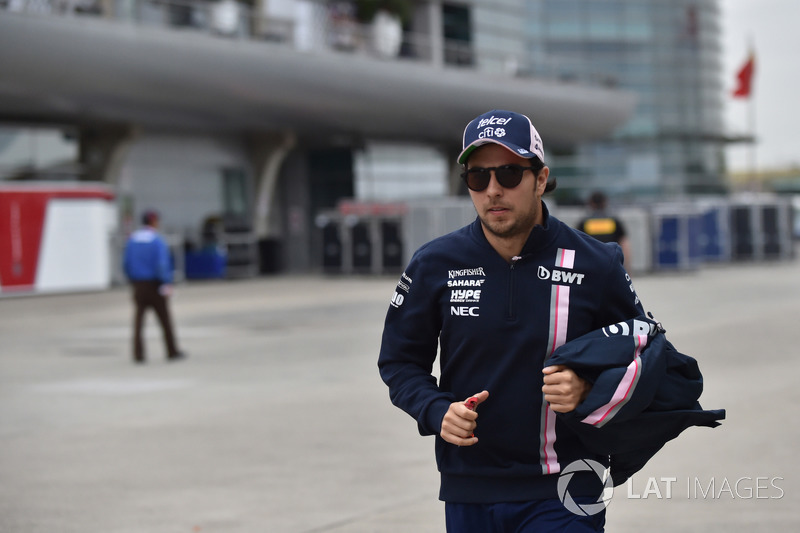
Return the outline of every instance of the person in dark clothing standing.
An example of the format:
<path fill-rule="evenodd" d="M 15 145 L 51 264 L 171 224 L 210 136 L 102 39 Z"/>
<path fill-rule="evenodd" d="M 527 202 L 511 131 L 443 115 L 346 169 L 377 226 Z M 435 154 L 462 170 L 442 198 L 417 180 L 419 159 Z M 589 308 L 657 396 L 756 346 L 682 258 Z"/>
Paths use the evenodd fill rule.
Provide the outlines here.
<path fill-rule="evenodd" d="M 132 286 L 135 311 L 133 338 L 133 358 L 135 363 L 144 363 L 146 359 L 142 335 L 143 331 L 145 313 L 150 307 L 154 310 L 161 326 L 168 360 L 174 361 L 185 358 L 186 354 L 178 348 L 168 305 L 168 300 L 172 293 L 172 263 L 168 246 L 164 239 L 158 232 L 160 217 L 156 211 L 148 210 L 142 216 L 143 227 L 131 234 L 126 244 L 123 262 L 123 269 Z"/>
<path fill-rule="evenodd" d="M 631 260 L 630 244 L 625 226 L 619 218 L 611 215 L 607 212 L 608 198 L 603 192 L 597 191 L 591 194 L 588 200 L 587 205 L 589 209 L 589 215 L 580 221 L 578 225 L 578 229 L 604 243 L 615 242 L 621 246 L 626 263 Z"/>

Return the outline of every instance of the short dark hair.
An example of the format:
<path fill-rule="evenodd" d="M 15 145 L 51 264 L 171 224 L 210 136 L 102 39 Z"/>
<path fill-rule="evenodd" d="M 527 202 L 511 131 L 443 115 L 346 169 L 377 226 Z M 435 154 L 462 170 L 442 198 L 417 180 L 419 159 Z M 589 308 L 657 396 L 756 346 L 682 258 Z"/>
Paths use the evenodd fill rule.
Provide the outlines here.
<path fill-rule="evenodd" d="M 141 219 L 142 224 L 147 225 L 151 225 L 159 221 L 159 213 L 154 210 L 150 209 L 143 212 Z"/>
<path fill-rule="evenodd" d="M 557 179 L 552 175 L 548 180 L 544 192 L 544 194 L 554 191 L 557 187 Z M 538 167 L 535 171 L 537 178 L 540 171 L 547 165 L 537 157 L 531 158 L 531 166 Z"/>
<path fill-rule="evenodd" d="M 604 209 L 607 204 L 607 196 L 601 191 L 595 191 L 589 196 L 588 202 L 590 206 L 596 209 Z"/>

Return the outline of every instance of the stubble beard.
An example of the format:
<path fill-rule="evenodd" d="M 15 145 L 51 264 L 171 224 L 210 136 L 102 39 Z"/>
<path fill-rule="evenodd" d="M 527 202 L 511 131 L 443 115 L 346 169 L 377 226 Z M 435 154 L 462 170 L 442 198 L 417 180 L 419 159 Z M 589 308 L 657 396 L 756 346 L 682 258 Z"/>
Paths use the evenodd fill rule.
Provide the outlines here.
<path fill-rule="evenodd" d="M 500 221 L 490 221 L 488 216 L 484 215 L 479 216 L 483 226 L 487 231 L 496 237 L 502 239 L 509 239 L 528 235 L 534 226 L 537 216 L 535 209 L 514 220 Z"/>

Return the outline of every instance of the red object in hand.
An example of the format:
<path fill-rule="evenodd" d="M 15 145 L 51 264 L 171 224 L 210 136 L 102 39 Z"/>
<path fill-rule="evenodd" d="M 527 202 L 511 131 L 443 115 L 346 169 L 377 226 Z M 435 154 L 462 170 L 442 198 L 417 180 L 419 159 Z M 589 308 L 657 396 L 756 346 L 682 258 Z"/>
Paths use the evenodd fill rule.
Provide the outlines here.
<path fill-rule="evenodd" d="M 469 397 L 465 402 L 465 406 L 466 404 L 467 408 L 474 411 L 476 408 L 478 404 L 478 400 L 474 397 Z M 472 436 L 470 437 L 474 437 L 474 433 L 470 435 Z"/>

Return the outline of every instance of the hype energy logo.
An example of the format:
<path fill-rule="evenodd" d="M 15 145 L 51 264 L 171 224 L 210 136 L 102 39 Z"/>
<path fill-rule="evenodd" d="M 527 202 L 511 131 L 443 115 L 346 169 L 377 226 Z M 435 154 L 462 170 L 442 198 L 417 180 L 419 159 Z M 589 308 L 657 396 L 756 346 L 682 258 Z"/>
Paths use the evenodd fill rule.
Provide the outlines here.
<path fill-rule="evenodd" d="M 582 516 L 591 516 L 601 512 L 605 509 L 613 496 L 613 483 L 608 468 L 596 461 L 588 459 L 579 459 L 571 463 L 560 473 L 557 485 L 557 492 L 560 500 L 567 509 L 574 514 Z M 576 472 L 594 472 L 603 484 L 603 490 L 600 496 L 596 502 L 578 504 L 573 498 L 569 492 L 568 487 L 571 480 Z"/>

